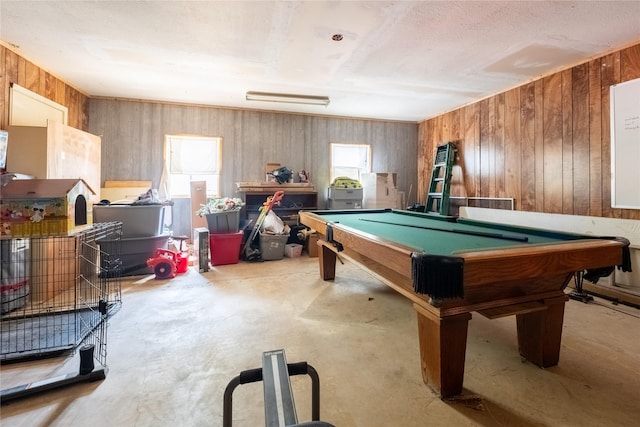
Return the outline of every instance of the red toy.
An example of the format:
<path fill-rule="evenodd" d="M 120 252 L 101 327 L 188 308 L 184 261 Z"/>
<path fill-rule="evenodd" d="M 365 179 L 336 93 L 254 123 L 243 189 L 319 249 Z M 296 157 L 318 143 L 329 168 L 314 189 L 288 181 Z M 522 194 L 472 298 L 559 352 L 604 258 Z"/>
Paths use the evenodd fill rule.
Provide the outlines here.
<path fill-rule="evenodd" d="M 174 278 L 177 273 L 183 273 L 187 271 L 188 263 L 188 254 L 182 252 L 178 253 L 167 249 L 157 249 L 155 255 L 147 260 L 147 266 L 153 269 L 157 279 L 163 279 Z"/>

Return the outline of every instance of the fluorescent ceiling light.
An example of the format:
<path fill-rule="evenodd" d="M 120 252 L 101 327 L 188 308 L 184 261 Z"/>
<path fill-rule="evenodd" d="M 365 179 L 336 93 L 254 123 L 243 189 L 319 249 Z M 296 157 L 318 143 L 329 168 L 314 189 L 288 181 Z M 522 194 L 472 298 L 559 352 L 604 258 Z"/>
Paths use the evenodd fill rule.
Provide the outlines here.
<path fill-rule="evenodd" d="M 251 101 L 255 101 L 278 102 L 282 103 L 305 104 L 326 106 L 330 103 L 329 97 L 325 96 L 302 95 L 294 94 L 259 92 L 250 91 L 246 93 L 246 100 Z"/>

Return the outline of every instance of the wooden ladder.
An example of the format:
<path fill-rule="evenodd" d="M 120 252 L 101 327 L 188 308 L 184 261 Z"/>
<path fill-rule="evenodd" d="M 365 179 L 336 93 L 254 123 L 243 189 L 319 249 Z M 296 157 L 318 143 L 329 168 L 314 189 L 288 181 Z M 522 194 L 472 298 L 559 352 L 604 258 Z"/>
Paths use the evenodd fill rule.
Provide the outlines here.
<path fill-rule="evenodd" d="M 425 212 L 433 212 L 445 216 L 449 214 L 449 202 L 451 181 L 453 164 L 454 164 L 456 148 L 454 143 L 450 142 L 437 147 L 426 204 L 425 208 Z"/>

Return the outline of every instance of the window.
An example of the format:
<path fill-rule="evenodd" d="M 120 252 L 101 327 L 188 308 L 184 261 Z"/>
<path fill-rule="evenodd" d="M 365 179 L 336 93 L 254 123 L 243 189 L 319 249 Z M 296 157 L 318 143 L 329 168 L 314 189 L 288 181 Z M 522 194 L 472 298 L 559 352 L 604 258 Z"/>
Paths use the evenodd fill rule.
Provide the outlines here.
<path fill-rule="evenodd" d="M 362 173 L 367 173 L 371 172 L 371 154 L 370 145 L 362 144 L 353 144 L 331 143 L 331 164 L 330 183 L 337 177 L 347 177 L 359 180 Z"/>
<path fill-rule="evenodd" d="M 191 181 L 206 181 L 207 197 L 219 196 L 220 192 L 221 148 L 222 139 L 218 137 L 211 137 L 184 135 L 165 135 L 165 151 L 167 186 L 169 197 L 189 197 L 191 191 L 190 186 Z"/>

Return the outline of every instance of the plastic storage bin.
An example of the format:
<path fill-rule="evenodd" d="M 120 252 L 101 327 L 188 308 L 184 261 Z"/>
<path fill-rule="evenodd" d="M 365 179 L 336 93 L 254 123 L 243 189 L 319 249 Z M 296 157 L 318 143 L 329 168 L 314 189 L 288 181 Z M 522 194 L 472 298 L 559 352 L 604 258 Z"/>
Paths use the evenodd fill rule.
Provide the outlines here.
<path fill-rule="evenodd" d="M 209 237 L 210 242 L 211 264 L 214 266 L 218 265 L 237 264 L 239 261 L 240 251 L 244 233 L 242 230 L 235 233 L 219 234 L 210 234 Z"/>
<path fill-rule="evenodd" d="M 205 216 L 210 234 L 218 234 L 237 233 L 239 230 L 239 211 L 228 211 L 216 213 L 205 214 Z"/>
<path fill-rule="evenodd" d="M 122 238 L 135 237 L 145 237 L 161 235 L 163 231 L 164 215 L 164 205 L 109 205 L 105 206 L 93 205 L 93 223 L 118 221 L 122 222 Z"/>
<path fill-rule="evenodd" d="M 284 256 L 285 248 L 289 235 L 276 235 L 266 234 L 260 233 L 260 244 L 261 258 L 264 260 L 281 260 Z"/>
<path fill-rule="evenodd" d="M 291 243 L 285 245 L 285 251 L 284 255 L 287 257 L 291 258 L 300 257 L 301 255 L 303 246 L 300 244 Z"/>
<path fill-rule="evenodd" d="M 107 271 L 110 271 L 110 266 L 106 264 L 106 259 L 112 260 L 115 258 L 119 258 L 121 262 L 120 275 L 125 276 L 149 274 L 155 273 L 152 268 L 148 267 L 146 263 L 148 259 L 154 256 L 157 249 L 167 249 L 170 235 L 165 235 L 146 237 L 124 238 L 119 240 L 105 239 L 97 239 L 101 250 L 110 256 L 101 258 L 101 267 Z"/>

